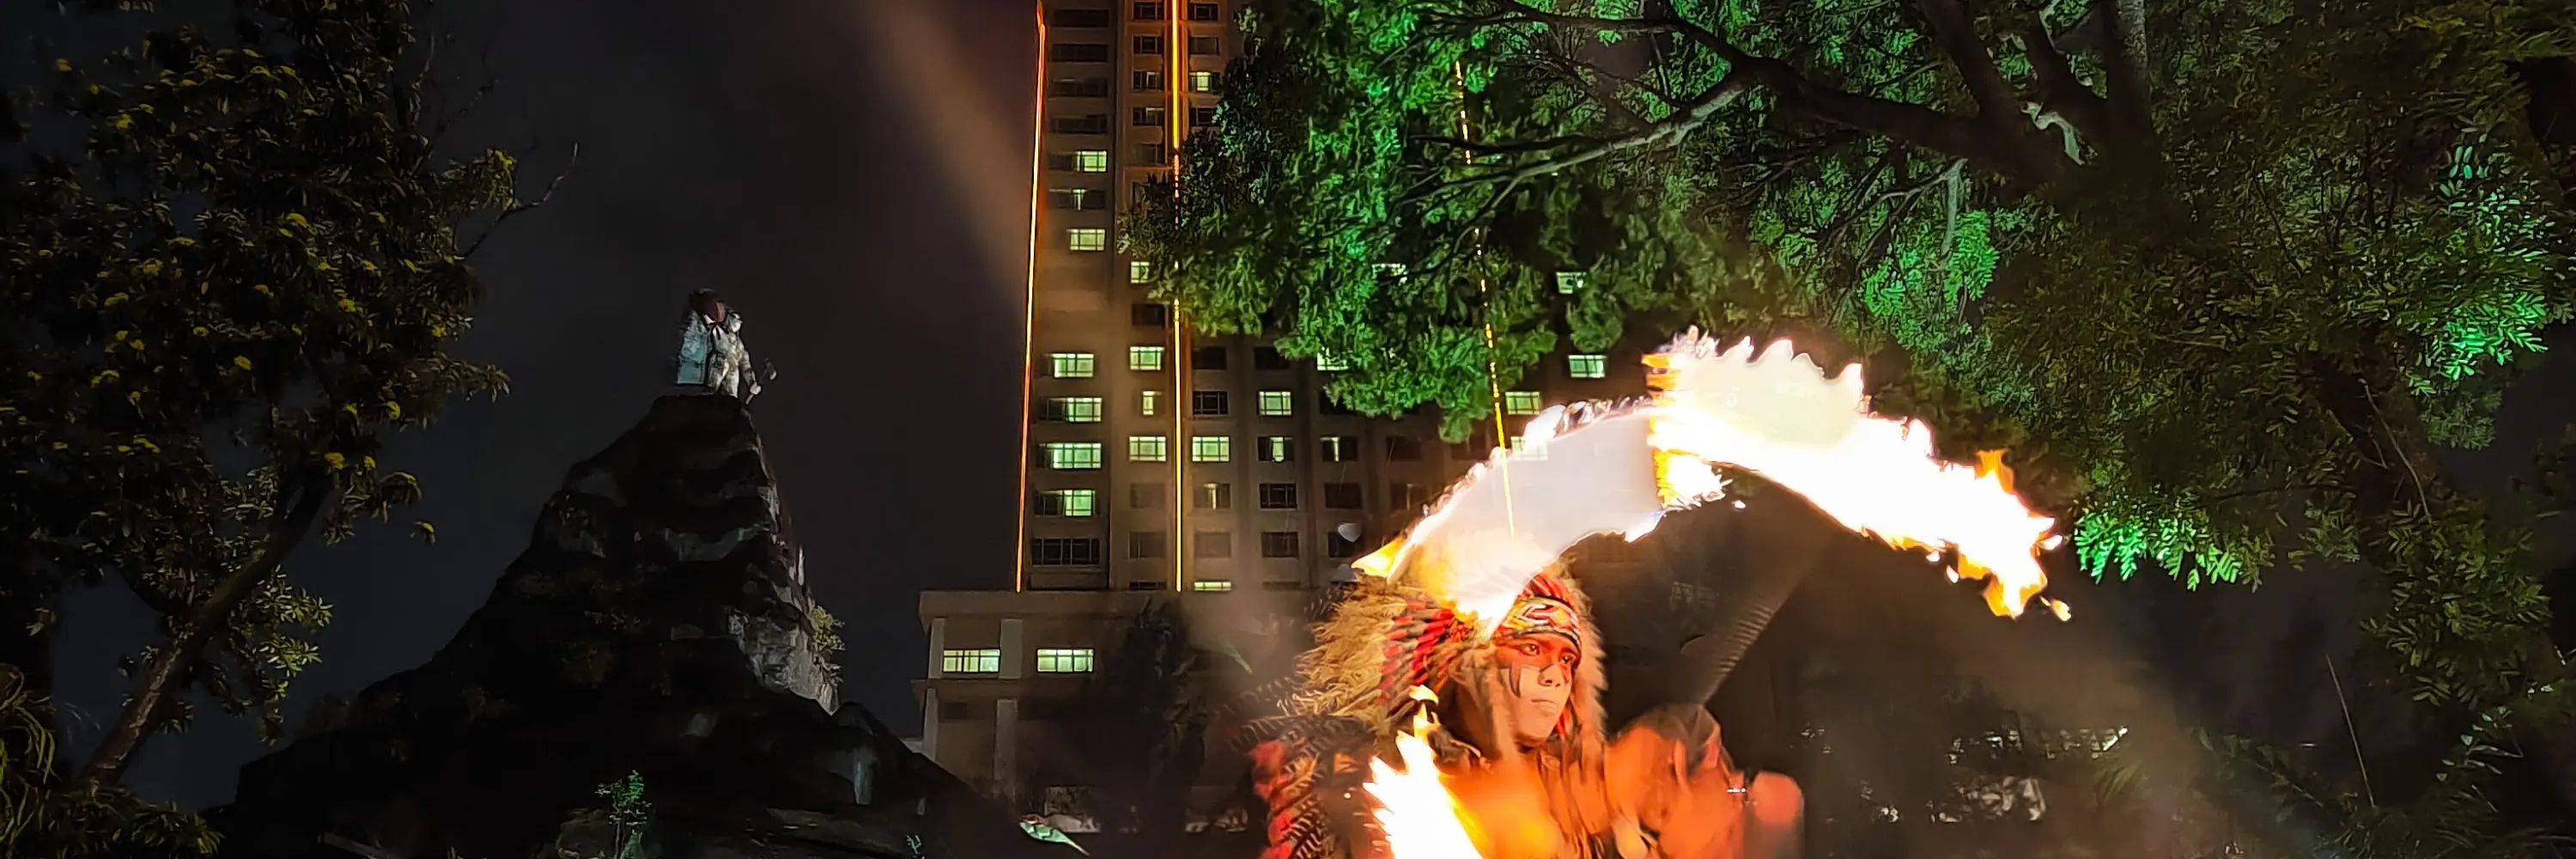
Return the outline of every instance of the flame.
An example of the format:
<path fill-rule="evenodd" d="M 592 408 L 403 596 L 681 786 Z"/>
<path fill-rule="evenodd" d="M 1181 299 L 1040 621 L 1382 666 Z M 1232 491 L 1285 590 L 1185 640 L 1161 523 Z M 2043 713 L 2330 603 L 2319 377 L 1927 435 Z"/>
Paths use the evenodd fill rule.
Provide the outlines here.
<path fill-rule="evenodd" d="M 1470 835 L 1461 809 L 1443 782 L 1426 737 L 1434 723 L 1425 708 L 1417 709 L 1411 729 L 1395 736 L 1401 770 L 1380 758 L 1371 760 L 1372 779 L 1363 786 L 1378 803 L 1375 815 L 1389 846 L 1391 855 L 1403 859 L 1479 859 L 1480 855 Z M 1417 686 L 1410 693 L 1415 700 L 1436 701 L 1429 689 Z"/>
<path fill-rule="evenodd" d="M 1972 467 L 1937 459 L 1930 432 L 1919 423 L 1870 413 L 1857 364 L 1830 378 L 1784 339 L 1756 354 L 1750 339 L 1722 350 L 1694 329 L 1647 359 L 1654 398 L 1645 405 L 1588 404 L 1547 410 L 1532 419 L 1518 448 L 1500 448 L 1465 476 L 1405 534 L 1352 563 L 1358 573 L 1383 578 L 1406 576 L 1476 617 L 1498 617 L 1548 558 L 1530 561 L 1531 552 L 1561 552 L 1589 534 L 1620 533 L 1632 541 L 1653 530 L 1662 513 L 1725 497 L 1720 465 L 1751 471 L 1804 498 L 1842 526 L 1900 548 L 1925 549 L 1927 562 L 1955 559 L 1948 576 L 1986 579 L 1985 600 L 1997 615 L 2019 617 L 2047 582 L 2037 554 L 2060 546 L 2052 518 L 2034 514 L 2012 491 L 2012 473 L 1998 452 L 1983 453 Z M 1442 779 L 1426 737 L 1434 724 L 1423 707 L 1395 738 L 1401 767 L 1373 758 L 1367 792 L 1378 801 L 1375 817 L 1397 859 L 1482 859 L 1460 806 Z M 1546 490 L 1513 497 L 1481 482 L 1517 476 Z M 1651 488 L 1611 473 L 1643 459 L 1652 463 Z M 1643 521 L 1616 519 L 1651 491 Z M 2061 621 L 2070 615 L 2064 602 L 2042 599 Z M 1437 700 L 1427 688 L 1415 687 L 1414 700 Z M 1632 433 L 1639 417 L 1646 422 L 1642 439 Z"/>
<path fill-rule="evenodd" d="M 1785 339 L 1755 355 L 1749 339 L 1723 351 L 1694 331 L 1647 359 L 1655 400 L 1650 437 L 1662 474 L 1668 475 L 1668 504 L 1715 498 L 1695 483 L 1706 463 L 1722 463 L 1756 473 L 1803 497 L 1846 528 L 1876 537 L 1893 547 L 1946 551 L 1956 558 L 1955 575 L 1988 581 L 1984 596 L 1994 614 L 2018 617 L 2048 581 L 2036 555 L 2054 544 L 2053 518 L 2036 515 L 2012 492 L 2012 474 L 1997 452 L 1983 453 L 1974 467 L 1945 463 L 1934 455 L 1932 434 L 1918 422 L 1881 417 L 1869 412 L 1858 364 L 1829 379 Z M 2045 604 L 2062 619 L 2069 615 L 2064 604 L 2049 599 Z"/>
<path fill-rule="evenodd" d="M 1694 329 L 1647 359 L 1654 398 L 1643 404 L 1583 403 L 1549 409 L 1531 419 L 1518 446 L 1495 448 L 1402 536 L 1352 564 L 1358 574 L 1416 582 L 1482 620 L 1499 616 L 1538 569 L 1588 535 L 1613 532 L 1633 541 L 1652 531 L 1663 513 L 1726 497 L 1721 465 L 1753 472 L 1806 499 L 1845 528 L 1876 537 L 1893 547 L 1925 550 L 1931 563 L 1953 560 L 1949 576 L 1986 579 L 1985 600 L 1998 615 L 2019 617 L 2047 582 L 2037 554 L 2060 546 L 2053 519 L 2035 514 L 2012 492 L 2012 474 L 1998 453 L 1986 453 L 1974 467 L 1947 463 L 1934 456 L 1931 432 L 1919 424 L 1869 412 L 1862 374 L 1856 364 L 1831 378 L 1785 340 L 1756 353 L 1750 339 L 1723 349 Z M 2061 620 L 2071 614 L 2063 602 L 2041 600 Z M 1626 463 L 1651 464 L 1651 475 Z"/>

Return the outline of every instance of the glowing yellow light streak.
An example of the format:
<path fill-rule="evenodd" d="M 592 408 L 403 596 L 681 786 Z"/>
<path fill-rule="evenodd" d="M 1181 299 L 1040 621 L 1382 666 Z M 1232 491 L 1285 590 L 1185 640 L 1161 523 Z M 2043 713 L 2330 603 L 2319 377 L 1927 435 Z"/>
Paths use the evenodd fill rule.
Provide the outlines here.
<path fill-rule="evenodd" d="M 1508 447 L 1510 435 L 1506 426 L 1499 379 L 1496 336 L 1491 320 L 1490 284 L 1488 278 L 1480 273 L 1478 281 L 1480 296 L 1485 317 L 1481 323 L 1482 334 L 1488 354 L 1488 381 L 1495 437 L 1498 446 Z M 1460 141 L 1472 142 L 1472 128 L 1467 107 L 1462 61 L 1453 61 L 1453 91 L 1458 99 L 1457 124 Z M 1516 508 L 1509 503 L 1511 492 L 1510 476 L 1507 470 L 1501 477 L 1505 500 L 1506 527 L 1508 532 L 1517 532 Z M 1462 149 L 1462 159 L 1472 164 L 1474 151 Z"/>
<path fill-rule="evenodd" d="M 1181 144 L 1187 115 L 1183 73 L 1187 47 L 1181 2 L 1166 5 L 1167 41 L 1165 152 L 1173 195 L 1178 194 L 1181 177 Z M 1169 305 L 1174 378 L 1173 417 L 1173 445 L 1195 447 L 1187 433 L 1190 370 L 1186 318 L 1176 301 Z M 1173 590 L 1186 590 L 1186 551 L 1182 548 L 1188 537 L 1185 522 L 1189 506 L 1181 496 L 1187 490 L 1186 473 L 1189 456 L 1176 451 L 1172 459 L 1173 473 L 1174 532 L 1165 549 L 1173 555 Z"/>
<path fill-rule="evenodd" d="M 1042 184 L 1047 39 L 1043 2 L 1035 4 L 1036 34 L 1035 84 L 1033 88 L 1033 113 L 1029 217 L 1023 327 L 1023 363 L 1019 452 L 1019 478 L 1015 494 L 1018 531 L 1014 549 L 1014 591 L 1026 591 L 1030 476 L 1032 462 L 1031 433 L 1034 366 L 1034 321 L 1036 297 Z"/>

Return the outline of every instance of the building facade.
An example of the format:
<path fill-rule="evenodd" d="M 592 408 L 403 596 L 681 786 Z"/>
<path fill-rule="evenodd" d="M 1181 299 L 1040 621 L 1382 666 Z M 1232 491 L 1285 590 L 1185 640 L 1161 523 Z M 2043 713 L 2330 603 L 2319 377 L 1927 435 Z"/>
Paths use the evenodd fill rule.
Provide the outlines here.
<path fill-rule="evenodd" d="M 1151 299 L 1156 267 L 1121 253 L 1118 218 L 1152 180 L 1171 176 L 1182 137 L 1215 121 L 1215 80 L 1242 42 L 1234 26 L 1239 2 L 1161 2 L 1157 0 L 1041 0 L 1038 67 L 1018 567 L 1013 591 L 926 591 L 919 604 L 931 651 L 918 692 L 924 717 L 919 744 L 933 760 L 989 792 L 1038 811 L 1029 776 L 1049 718 L 1137 614 L 1158 600 L 1179 600 L 1202 635 L 1216 638 L 1271 629 L 1319 588 L 1412 521 L 1450 482 L 1491 450 L 1493 432 L 1460 446 L 1441 443 L 1436 413 L 1373 419 L 1340 408 L 1323 393 L 1334 368 L 1287 358 L 1257 339 L 1193 337 L 1180 311 Z M 1549 403 L 1640 394 L 1644 375 L 1635 348 L 1607 354 L 1556 355 L 1502 399 L 1511 430 Z M 1582 287 L 1574 274 L 1560 288 Z"/>

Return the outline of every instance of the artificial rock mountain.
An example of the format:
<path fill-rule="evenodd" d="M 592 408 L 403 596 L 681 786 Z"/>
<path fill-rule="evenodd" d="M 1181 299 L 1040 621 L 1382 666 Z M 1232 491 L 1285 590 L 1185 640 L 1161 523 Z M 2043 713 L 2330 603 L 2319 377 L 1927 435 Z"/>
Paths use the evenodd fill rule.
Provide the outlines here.
<path fill-rule="evenodd" d="M 428 663 L 316 708 L 292 745 L 244 767 L 235 804 L 216 813 L 229 856 L 345 858 L 356 855 L 482 859 L 619 855 L 597 786 L 639 772 L 652 810 L 647 851 L 661 859 L 826 859 L 830 857 L 1038 857 L 1075 855 L 1069 849 L 1028 839 L 1007 815 L 917 753 L 857 706 L 839 704 L 827 629 L 812 600 L 759 438 L 743 405 L 730 396 L 668 396 L 603 452 L 577 465 L 540 513 L 531 544 L 507 569 L 487 601 Z"/>

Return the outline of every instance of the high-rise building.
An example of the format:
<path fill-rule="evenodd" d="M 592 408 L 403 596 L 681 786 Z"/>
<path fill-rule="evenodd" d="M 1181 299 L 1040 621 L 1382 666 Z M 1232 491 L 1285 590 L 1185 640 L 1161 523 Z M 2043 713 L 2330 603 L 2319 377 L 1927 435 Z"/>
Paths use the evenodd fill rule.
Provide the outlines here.
<path fill-rule="evenodd" d="M 952 772 L 1032 811 L 1042 804 L 1048 719 L 1144 607 L 1158 600 L 1181 599 L 1198 626 L 1268 623 L 1407 524 L 1458 475 L 1492 449 L 1491 431 L 1464 446 L 1441 443 L 1436 413 L 1370 419 L 1340 407 L 1323 394 L 1335 368 L 1288 358 L 1256 338 L 1194 338 L 1182 313 L 1151 298 L 1156 262 L 1122 254 L 1118 219 L 1150 180 L 1172 175 L 1183 136 L 1214 121 L 1216 79 L 1241 42 L 1234 23 L 1240 1 L 1041 0 L 1029 278 L 1019 547 L 1013 591 L 925 591 L 918 606 L 931 646 L 920 688 L 924 752 Z M 1524 389 L 1502 392 L 1502 417 L 1512 429 L 1550 403 L 1639 393 L 1643 376 L 1635 350 L 1623 354 L 1554 356 Z M 1559 288 L 1578 291 L 1583 278 L 1569 272 Z"/>

